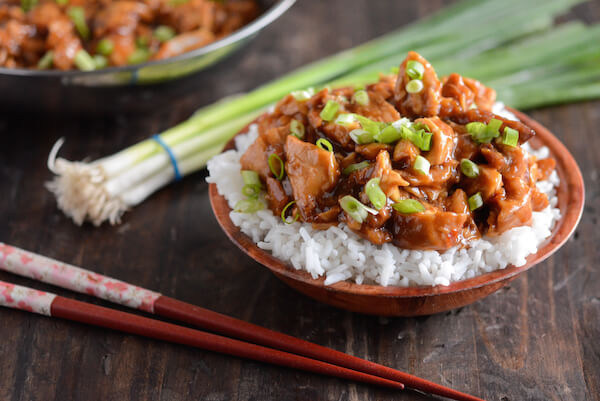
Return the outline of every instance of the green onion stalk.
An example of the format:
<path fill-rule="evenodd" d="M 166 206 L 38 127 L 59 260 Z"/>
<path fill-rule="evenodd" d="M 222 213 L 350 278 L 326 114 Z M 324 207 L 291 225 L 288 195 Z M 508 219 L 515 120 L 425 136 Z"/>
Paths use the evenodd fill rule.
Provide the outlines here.
<path fill-rule="evenodd" d="M 494 84 L 500 99 L 515 108 L 530 108 L 542 105 L 596 98 L 600 97 L 600 81 L 595 67 L 600 57 L 600 27 L 573 22 L 554 27 L 553 19 L 582 0 L 533 0 L 526 2 L 518 0 L 463 0 L 411 25 L 291 72 L 246 94 L 215 103 L 199 110 L 187 120 L 159 134 L 161 142 L 172 151 L 181 175 L 186 176 L 204 167 L 210 158 L 221 151 L 225 143 L 276 101 L 292 91 L 314 87 L 353 85 L 364 85 L 378 80 L 381 73 L 387 73 L 403 60 L 408 49 L 424 54 L 442 75 L 455 72 Z M 98 226 L 108 220 L 112 225 L 120 222 L 122 214 L 174 179 L 175 173 L 170 156 L 158 141 L 147 139 L 113 155 L 91 162 L 73 162 L 56 156 L 63 140 L 54 145 L 47 164 L 56 177 L 46 185 L 55 195 L 60 209 L 78 224 L 89 221 Z M 348 198 L 344 204 L 355 217 L 360 218 L 371 209 Z M 364 129 L 353 133 L 353 139 L 359 142 L 373 134 Z M 90 68 L 94 62 L 82 52 L 80 68 Z M 413 168 L 427 175 L 429 166 L 421 161 Z M 304 127 L 296 124 L 293 129 L 295 136 L 304 136 Z M 358 94 L 356 101 L 367 104 L 369 100 L 366 92 Z M 343 174 L 366 167 L 360 163 L 349 167 Z M 112 43 L 98 44 L 107 53 Z M 322 143 L 323 149 L 328 150 L 327 143 Z M 378 188 L 373 184 L 373 195 Z M 79 24 L 85 30 L 84 20 Z M 324 120 L 331 117 L 325 112 Z M 154 33 L 166 36 L 167 32 Z M 40 67 L 46 67 L 46 59 Z"/>

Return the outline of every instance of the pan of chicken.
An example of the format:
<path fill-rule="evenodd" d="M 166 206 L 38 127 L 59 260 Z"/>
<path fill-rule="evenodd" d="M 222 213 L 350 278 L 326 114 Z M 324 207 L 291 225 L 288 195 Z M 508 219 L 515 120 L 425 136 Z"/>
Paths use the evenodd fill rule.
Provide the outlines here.
<path fill-rule="evenodd" d="M 0 4 L 0 89 L 3 94 L 3 106 L 15 109 L 38 109 L 67 111 L 96 110 L 106 108 L 125 111 L 139 102 L 132 101 L 132 97 L 147 97 L 155 84 L 171 81 L 205 69 L 239 48 L 289 8 L 295 0 L 66 0 L 2 0 Z M 135 92 L 127 89 L 142 87 Z"/>
<path fill-rule="evenodd" d="M 440 79 L 425 58 L 411 51 L 394 75 L 382 75 L 378 82 L 364 86 L 301 91 L 287 95 L 228 146 L 228 150 L 209 162 L 212 206 L 221 225 L 235 243 L 293 287 L 324 302 L 355 311 L 386 315 L 416 315 L 433 313 L 464 305 L 491 293 L 557 249 L 573 231 L 582 213 L 584 193 L 580 171 L 567 150 L 544 128 L 526 116 L 497 104 L 495 91 L 477 81 L 454 73 Z"/>

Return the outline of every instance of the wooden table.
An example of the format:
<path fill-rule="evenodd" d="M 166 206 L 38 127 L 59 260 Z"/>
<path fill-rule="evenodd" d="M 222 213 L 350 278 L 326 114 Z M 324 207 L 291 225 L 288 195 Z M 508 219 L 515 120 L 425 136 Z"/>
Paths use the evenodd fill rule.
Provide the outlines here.
<path fill-rule="evenodd" d="M 531 111 L 531 115 L 556 133 L 579 161 L 587 186 L 587 206 L 577 232 L 559 253 L 484 301 L 447 313 L 422 318 L 388 319 L 358 315 L 324 306 L 290 290 L 264 269 L 237 250 L 219 229 L 210 209 L 204 173 L 199 173 L 156 194 L 125 216 L 122 226 L 78 227 L 57 210 L 53 197 L 42 185 L 51 177 L 44 164 L 51 145 L 62 135 L 68 140 L 60 154 L 71 159 L 105 156 L 182 120 L 199 106 L 229 94 L 247 90 L 294 67 L 376 36 L 443 6 L 443 1 L 402 2 L 396 1 L 301 1 L 246 49 L 204 75 L 188 80 L 193 92 L 170 99 L 173 106 L 145 114 L 103 116 L 5 115 L 0 118 L 0 240 L 117 277 L 180 299 L 409 372 L 491 400 L 600 400 L 600 250 L 597 224 L 600 217 L 600 135 L 600 101 Z M 104 330 L 4 309 L 0 311 L 0 400 L 393 400 L 426 400 L 431 398 L 413 392 L 397 393 Z M 589 21 L 600 17 L 598 1 L 576 8 L 576 14 Z M 72 296 L 67 292 L 1 273 L 0 279 Z M 75 298 L 96 302 L 82 295 Z"/>

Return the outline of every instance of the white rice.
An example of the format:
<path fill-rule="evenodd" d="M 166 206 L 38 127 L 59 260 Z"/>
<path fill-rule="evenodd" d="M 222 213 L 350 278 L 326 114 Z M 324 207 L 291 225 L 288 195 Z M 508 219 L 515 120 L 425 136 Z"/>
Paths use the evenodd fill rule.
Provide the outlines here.
<path fill-rule="evenodd" d="M 377 284 L 385 286 L 448 285 L 452 282 L 462 280 L 512 265 L 520 266 L 526 263 L 526 257 L 536 252 L 545 239 L 549 237 L 554 224 L 560 217 L 555 190 L 559 183 L 558 175 L 554 171 L 547 181 L 538 182 L 538 188 L 549 196 L 550 206 L 540 212 L 533 212 L 533 226 L 516 227 L 496 237 L 487 237 L 471 242 L 468 249 L 452 248 L 444 252 L 401 249 L 391 244 L 375 245 L 351 231 L 344 223 L 324 230 L 313 229 L 311 224 L 298 222 L 286 224 L 268 209 L 252 214 L 230 212 L 230 219 L 262 249 L 270 252 L 279 259 L 287 262 L 297 270 L 305 270 L 315 278 L 326 276 L 325 284 L 329 285 L 344 280 L 350 280 L 360 284 Z M 241 191 L 243 183 L 240 173 L 240 157 L 256 138 L 258 134 L 256 125 L 251 125 L 247 134 L 236 136 L 236 150 L 231 150 L 216 156 L 208 162 L 208 182 L 216 184 L 219 192 L 227 199 L 231 208 L 244 197 Z M 534 150 L 525 144 L 527 150 L 540 158 L 548 157 L 548 148 Z M 516 120 L 515 115 L 508 114 L 500 104 L 496 113 Z"/>

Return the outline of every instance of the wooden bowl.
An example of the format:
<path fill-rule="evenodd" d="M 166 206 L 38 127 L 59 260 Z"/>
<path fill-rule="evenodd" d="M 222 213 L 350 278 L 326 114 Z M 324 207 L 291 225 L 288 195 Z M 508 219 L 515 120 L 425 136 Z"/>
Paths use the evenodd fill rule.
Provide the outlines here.
<path fill-rule="evenodd" d="M 560 178 L 560 185 L 557 191 L 559 208 L 562 216 L 555 226 L 551 236 L 536 253 L 529 256 L 525 265 L 518 267 L 512 266 L 448 285 L 408 287 L 403 287 L 372 285 L 361 285 L 346 281 L 328 285 L 324 285 L 324 278 L 314 279 L 308 272 L 297 270 L 258 247 L 251 239 L 240 231 L 232 222 L 229 216 L 231 210 L 225 198 L 219 194 L 215 184 L 210 184 L 209 192 L 212 208 L 219 223 L 227 235 L 238 247 L 255 260 L 269 269 L 280 279 L 291 287 L 308 296 L 330 305 L 355 312 L 385 316 L 408 316 L 427 315 L 454 309 L 474 302 L 498 290 L 530 268 L 546 259 L 562 246 L 574 231 L 582 214 L 584 202 L 584 186 L 581 173 L 573 157 L 561 142 L 547 129 L 521 112 L 511 110 L 519 119 L 534 129 L 538 133 L 531 141 L 533 147 L 544 145 L 550 149 L 551 156 L 557 160 L 556 170 Z M 234 148 L 233 140 L 227 144 L 226 149 Z"/>

